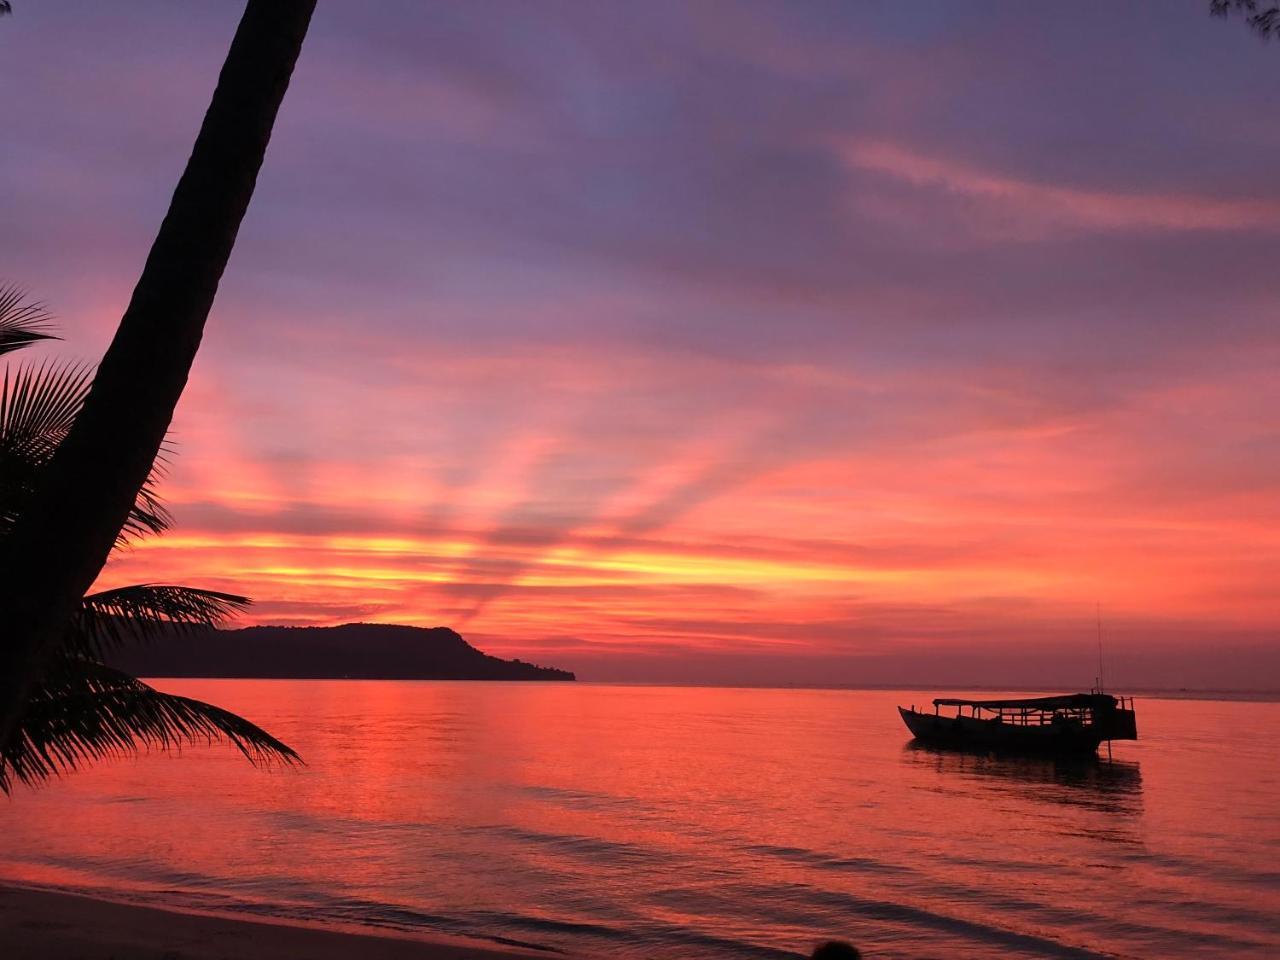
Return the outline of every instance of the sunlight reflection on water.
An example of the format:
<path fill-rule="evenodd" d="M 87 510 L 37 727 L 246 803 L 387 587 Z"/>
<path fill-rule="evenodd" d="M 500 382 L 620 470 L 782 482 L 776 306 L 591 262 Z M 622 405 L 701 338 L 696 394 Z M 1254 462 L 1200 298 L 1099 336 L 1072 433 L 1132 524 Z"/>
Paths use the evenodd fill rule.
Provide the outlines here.
<path fill-rule="evenodd" d="M 930 698 L 921 692 L 756 690 L 557 684 L 241 681 L 168 681 L 162 686 L 242 711 L 299 749 L 309 764 L 302 771 L 256 772 L 228 751 L 202 749 L 104 765 L 0 806 L 0 872 L 9 877 L 176 905 L 417 931 L 443 931 L 619 957 L 777 957 L 801 954 L 822 936 L 845 936 L 879 957 L 1280 956 L 1280 823 L 1273 809 L 1280 777 L 1274 746 L 1280 731 L 1280 704 L 1139 699 L 1140 742 L 1116 744 L 1115 763 L 990 758 L 930 750 L 911 743 L 893 707 Z"/>

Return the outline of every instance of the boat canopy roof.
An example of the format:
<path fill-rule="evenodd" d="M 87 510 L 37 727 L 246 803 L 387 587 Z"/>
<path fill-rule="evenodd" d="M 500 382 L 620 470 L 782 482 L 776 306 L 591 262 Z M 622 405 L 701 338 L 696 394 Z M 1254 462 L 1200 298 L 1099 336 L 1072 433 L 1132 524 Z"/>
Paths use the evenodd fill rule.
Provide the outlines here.
<path fill-rule="evenodd" d="M 967 706 L 995 710 L 1016 709 L 1049 710 L 1106 706 L 1115 706 L 1117 700 L 1109 694 L 1070 694 L 1047 697 L 997 700 L 977 700 L 946 698 L 938 698 L 933 701 L 935 706 Z"/>

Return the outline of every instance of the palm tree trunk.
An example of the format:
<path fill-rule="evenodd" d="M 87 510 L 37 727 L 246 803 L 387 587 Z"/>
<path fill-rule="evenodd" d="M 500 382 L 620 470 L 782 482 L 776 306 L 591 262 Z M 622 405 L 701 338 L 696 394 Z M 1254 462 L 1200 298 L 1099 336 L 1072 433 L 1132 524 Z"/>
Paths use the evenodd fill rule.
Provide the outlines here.
<path fill-rule="evenodd" d="M 98 575 L 157 454 L 189 374 L 216 291 L 252 193 L 276 117 L 314 10 L 315 0 L 248 0 L 195 145 L 130 301 L 75 424 L 41 478 L 41 488 L 0 547 L 0 744 L 11 736 L 31 684 L 57 646 L 78 603 Z"/>

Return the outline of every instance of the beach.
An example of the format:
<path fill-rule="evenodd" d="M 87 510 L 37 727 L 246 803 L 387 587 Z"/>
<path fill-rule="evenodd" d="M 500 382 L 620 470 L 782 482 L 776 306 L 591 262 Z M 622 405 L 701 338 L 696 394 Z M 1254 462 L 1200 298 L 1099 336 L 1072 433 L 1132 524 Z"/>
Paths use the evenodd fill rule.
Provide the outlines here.
<path fill-rule="evenodd" d="M 413 938 L 352 933 L 285 923 L 268 923 L 104 901 L 71 894 L 0 885 L 0 937 L 6 960 L 286 960 L 335 960 L 358 957 L 362 960 L 499 960 L 503 958 L 527 958 L 546 954 L 522 949 L 477 945 L 455 938 Z"/>

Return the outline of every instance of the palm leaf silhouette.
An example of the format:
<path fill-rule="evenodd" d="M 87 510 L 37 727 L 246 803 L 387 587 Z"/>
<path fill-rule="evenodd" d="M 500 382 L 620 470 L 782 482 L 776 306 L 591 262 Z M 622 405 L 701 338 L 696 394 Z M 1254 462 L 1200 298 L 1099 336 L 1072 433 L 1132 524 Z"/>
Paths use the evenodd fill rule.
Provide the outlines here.
<path fill-rule="evenodd" d="M 36 486 L 40 472 L 65 438 L 92 384 L 92 368 L 80 363 L 43 362 L 38 364 L 6 367 L 0 385 L 0 534 L 8 531 Z M 157 463 L 135 502 L 119 538 L 120 544 L 141 536 L 161 533 L 170 526 L 171 518 L 159 499 L 157 488 L 164 471 L 163 461 Z"/>
<path fill-rule="evenodd" d="M 0 285 L 0 355 L 45 339 L 57 339 L 51 331 L 49 314 L 41 303 L 29 301 L 20 289 L 11 285 Z M 5 11 L 5 5 L 0 4 L 0 15 Z"/>
<path fill-rule="evenodd" d="M 247 597 L 167 584 L 141 584 L 85 595 L 60 644 L 27 700 L 14 732 L 0 747 L 0 792 L 9 793 L 16 782 L 34 785 L 89 762 L 150 749 L 173 749 L 189 743 L 222 741 L 231 744 L 255 765 L 268 762 L 301 763 L 295 751 L 247 720 L 221 708 L 189 698 L 163 693 L 101 661 L 114 649 L 132 641 L 171 642 L 195 636 L 249 605 Z M 41 482 L 41 475 L 74 424 L 93 380 L 93 369 L 84 365 L 48 362 L 6 368 L 0 383 L 0 538 L 7 536 Z M 0 287 L 0 355 L 50 337 L 44 308 L 28 303 L 14 287 Z M 117 547 L 134 537 L 162 533 L 171 523 L 156 491 L 164 466 L 162 452 L 117 538 Z"/>
<path fill-rule="evenodd" d="M 248 720 L 216 706 L 193 699 L 160 692 L 130 675 L 87 658 L 63 655 L 48 670 L 26 705 L 19 731 L 0 751 L 0 791 L 10 793 L 14 780 L 31 786 L 94 761 L 134 754 L 143 748 L 174 749 L 186 744 L 225 742 L 235 747 L 254 765 L 277 763 L 290 765 L 302 762 L 295 751 Z"/>
<path fill-rule="evenodd" d="M 1229 16 L 1233 10 L 1243 15 L 1248 26 L 1266 41 L 1273 36 L 1280 36 L 1280 4 L 1269 0 L 1214 0 L 1210 0 L 1210 11 L 1212 15 L 1225 18 Z"/>
<path fill-rule="evenodd" d="M 100 659 L 112 650 L 125 644 L 194 635 L 204 628 L 210 628 L 249 606 L 251 601 L 245 597 L 181 586 L 152 584 L 140 584 L 87 595 L 84 599 L 65 644 L 66 650 Z"/>

